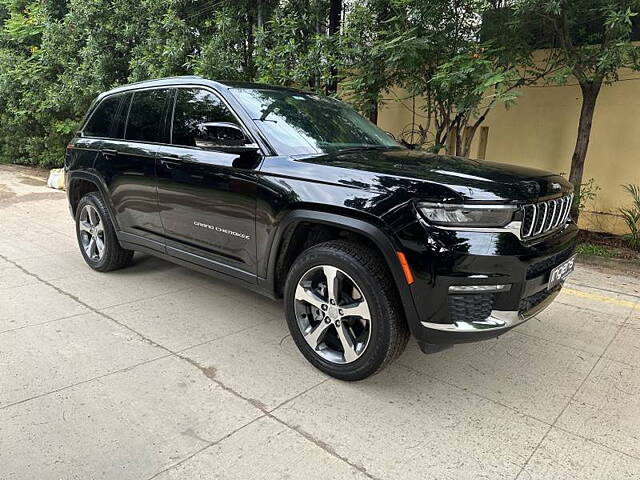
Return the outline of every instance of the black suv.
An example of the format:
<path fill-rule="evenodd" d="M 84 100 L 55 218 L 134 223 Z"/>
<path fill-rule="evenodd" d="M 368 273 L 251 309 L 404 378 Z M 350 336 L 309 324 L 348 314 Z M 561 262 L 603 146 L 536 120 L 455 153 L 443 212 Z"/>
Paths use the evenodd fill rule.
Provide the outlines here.
<path fill-rule="evenodd" d="M 411 332 L 424 352 L 437 346 L 498 336 L 544 309 L 557 295 L 566 276 L 573 270 L 577 228 L 570 218 L 572 187 L 563 177 L 538 170 L 432 154 L 405 148 L 340 101 L 306 92 L 262 85 L 211 81 L 197 77 L 177 77 L 133 84 L 102 93 L 91 107 L 80 131 L 68 145 L 65 163 L 68 196 L 82 256 L 94 270 L 108 271 L 127 266 L 136 250 L 233 281 L 274 298 L 284 297 L 287 321 L 293 338 L 304 356 L 319 369 L 342 380 L 359 380 L 374 373 L 402 353 Z"/>

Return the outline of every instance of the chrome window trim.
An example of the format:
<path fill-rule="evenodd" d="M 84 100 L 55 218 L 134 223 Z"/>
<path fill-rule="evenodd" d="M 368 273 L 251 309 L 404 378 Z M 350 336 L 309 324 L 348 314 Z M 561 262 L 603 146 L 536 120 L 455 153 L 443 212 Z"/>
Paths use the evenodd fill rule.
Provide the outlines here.
<path fill-rule="evenodd" d="M 169 83 L 161 85 L 148 86 L 142 85 L 135 87 L 130 87 L 134 84 L 123 86 L 121 89 L 108 93 L 101 98 L 97 97 L 83 120 L 81 129 L 76 134 L 81 138 L 100 140 L 110 140 L 130 142 L 191 149 L 198 149 L 198 147 L 192 147 L 163 142 L 151 142 L 136 140 L 130 140 L 123 138 L 101 137 L 88 136 L 83 134 L 84 128 L 95 112 L 100 104 L 107 98 L 112 96 L 125 94 L 132 92 L 143 91 L 157 89 L 166 89 L 175 90 L 179 88 L 191 89 L 195 88 L 207 90 L 221 100 L 237 120 L 239 125 L 251 140 L 258 145 L 260 153 L 265 157 L 269 155 L 263 142 L 257 142 L 254 134 L 242 119 L 235 109 L 217 89 L 209 85 L 193 82 L 195 83 Z M 173 116 L 177 92 L 174 90 L 174 96 L 171 107 L 171 121 L 173 124 Z M 213 150 L 206 150 L 209 152 L 216 152 Z M 132 100 L 129 105 L 131 108 Z M 128 123 L 128 117 L 125 122 Z"/>

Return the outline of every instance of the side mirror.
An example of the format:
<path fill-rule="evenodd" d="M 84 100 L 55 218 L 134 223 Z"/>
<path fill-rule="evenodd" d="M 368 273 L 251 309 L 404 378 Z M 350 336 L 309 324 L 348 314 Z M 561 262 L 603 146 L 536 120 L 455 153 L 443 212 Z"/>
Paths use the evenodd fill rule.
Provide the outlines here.
<path fill-rule="evenodd" d="M 195 145 L 200 148 L 211 150 L 215 150 L 233 153 L 243 153 L 256 152 L 260 149 L 257 144 L 250 142 L 244 132 L 238 125 L 228 122 L 206 122 L 198 125 L 198 132 L 195 137 Z"/>

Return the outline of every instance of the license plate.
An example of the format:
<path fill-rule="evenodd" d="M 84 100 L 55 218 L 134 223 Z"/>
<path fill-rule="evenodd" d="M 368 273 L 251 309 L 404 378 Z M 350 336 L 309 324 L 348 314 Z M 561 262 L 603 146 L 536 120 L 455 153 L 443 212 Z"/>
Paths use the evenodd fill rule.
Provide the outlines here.
<path fill-rule="evenodd" d="M 562 282 L 574 271 L 575 263 L 576 256 L 575 255 L 569 259 L 561 264 L 554 268 L 550 273 L 547 289 L 549 290 Z"/>

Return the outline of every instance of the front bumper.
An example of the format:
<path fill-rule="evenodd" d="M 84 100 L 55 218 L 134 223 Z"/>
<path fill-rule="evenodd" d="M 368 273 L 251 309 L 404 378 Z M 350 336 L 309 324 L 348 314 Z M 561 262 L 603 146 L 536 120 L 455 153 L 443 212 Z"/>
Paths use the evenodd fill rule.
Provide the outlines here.
<path fill-rule="evenodd" d="M 432 229 L 421 221 L 402 230 L 399 236 L 416 279 L 411 288 L 419 321 L 409 326 L 424 352 L 432 349 L 432 345 L 470 342 L 498 336 L 541 312 L 551 304 L 561 290 L 561 285 L 547 291 L 550 270 L 573 256 L 578 228 L 570 222 L 563 230 L 533 244 L 527 245 L 509 233 L 444 232 Z M 450 286 L 469 286 L 508 285 L 508 289 L 491 293 L 452 293 Z"/>
<path fill-rule="evenodd" d="M 459 320 L 448 323 L 421 322 L 421 326 L 425 329 L 423 338 L 419 338 L 418 342 L 423 350 L 428 349 L 431 344 L 463 343 L 496 337 L 504 333 L 510 329 L 528 320 L 541 312 L 550 305 L 560 292 L 561 286 L 551 291 L 538 303 L 526 310 L 493 310 L 485 319 L 469 320 Z"/>

